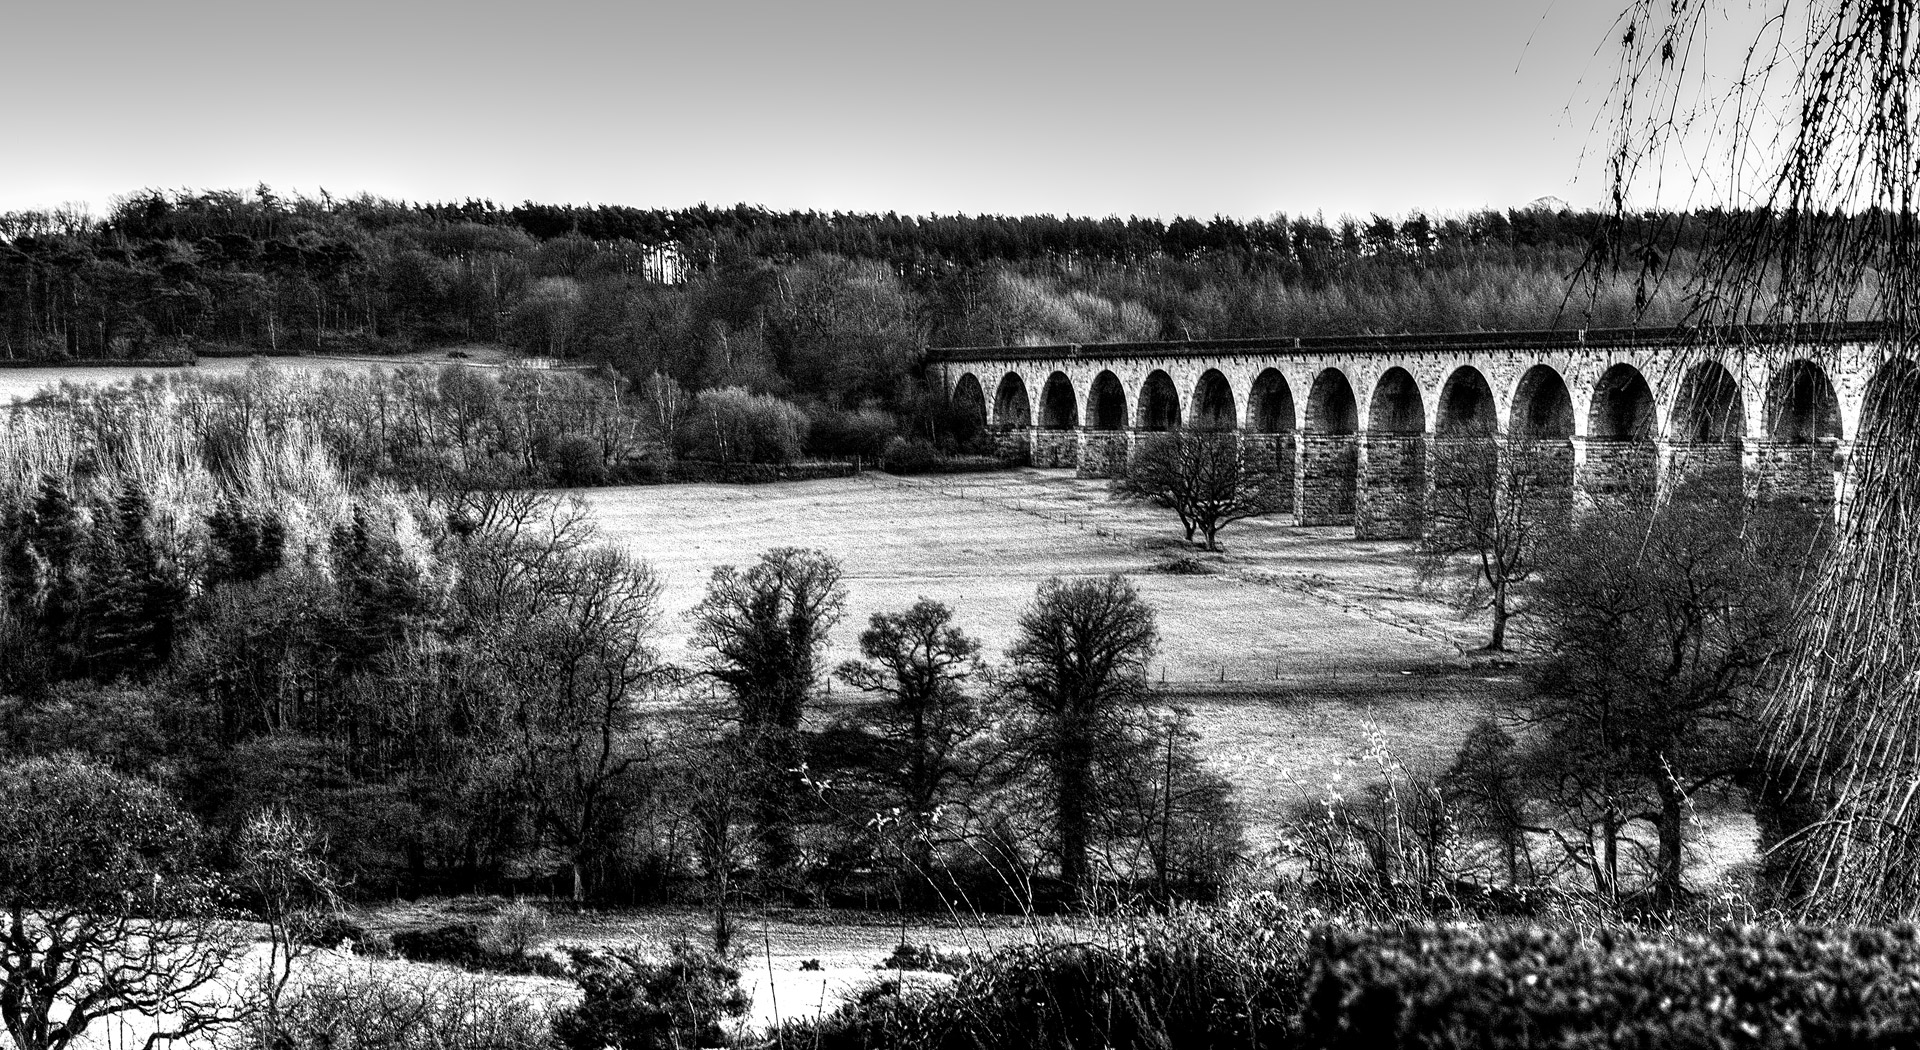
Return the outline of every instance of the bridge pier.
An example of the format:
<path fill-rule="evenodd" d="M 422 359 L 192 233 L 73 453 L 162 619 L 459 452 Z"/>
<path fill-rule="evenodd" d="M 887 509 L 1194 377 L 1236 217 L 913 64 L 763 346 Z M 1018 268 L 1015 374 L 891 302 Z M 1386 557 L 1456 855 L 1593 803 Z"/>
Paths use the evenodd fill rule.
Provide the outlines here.
<path fill-rule="evenodd" d="M 1288 479 L 1287 498 L 1283 512 L 1297 515 L 1299 504 L 1299 460 L 1295 435 L 1290 432 L 1261 432 L 1242 430 L 1237 433 L 1242 449 L 1250 460 L 1264 456 L 1280 477 Z"/>
<path fill-rule="evenodd" d="M 1741 439 L 1728 441 L 1666 440 L 1658 443 L 1662 465 L 1660 480 L 1663 491 L 1670 487 L 1693 483 L 1732 493 L 1741 493 L 1749 479 L 1757 480 L 1756 472 L 1749 469 L 1745 444 Z"/>
<path fill-rule="evenodd" d="M 1356 539 L 1398 539 L 1419 537 L 1424 524 L 1429 485 L 1428 456 L 1429 433 L 1387 432 L 1361 435 L 1354 523 Z"/>
<path fill-rule="evenodd" d="M 1044 427 L 1031 430 L 1031 449 L 1029 462 L 1034 466 L 1051 468 L 1076 467 L 1079 461 L 1080 435 L 1078 428 L 1062 428 Z"/>
<path fill-rule="evenodd" d="M 1111 478 L 1123 472 L 1127 464 L 1131 446 L 1131 436 L 1127 430 L 1103 430 L 1083 427 L 1078 433 L 1079 450 L 1076 465 L 1076 476 L 1083 478 Z"/>
<path fill-rule="evenodd" d="M 1296 507 L 1298 524 L 1304 526 L 1327 526 L 1354 525 L 1360 450 L 1359 436 L 1352 434 L 1307 433 L 1300 436 L 1299 446 Z"/>
<path fill-rule="evenodd" d="M 1749 439 L 1744 442 L 1743 456 L 1750 488 L 1760 499 L 1784 501 L 1830 510 L 1835 506 L 1840 473 L 1844 468 L 1844 456 L 1839 439 L 1827 438 L 1812 443 Z"/>
<path fill-rule="evenodd" d="M 993 453 L 995 457 L 1015 464 L 1024 464 L 1032 462 L 1032 429 L 1024 426 L 995 427 L 993 438 Z"/>
<path fill-rule="evenodd" d="M 1576 512 L 1583 513 L 1613 503 L 1650 500 L 1658 490 L 1662 454 L 1654 442 L 1623 439 L 1576 438 L 1571 439 L 1575 464 L 1574 501 Z"/>

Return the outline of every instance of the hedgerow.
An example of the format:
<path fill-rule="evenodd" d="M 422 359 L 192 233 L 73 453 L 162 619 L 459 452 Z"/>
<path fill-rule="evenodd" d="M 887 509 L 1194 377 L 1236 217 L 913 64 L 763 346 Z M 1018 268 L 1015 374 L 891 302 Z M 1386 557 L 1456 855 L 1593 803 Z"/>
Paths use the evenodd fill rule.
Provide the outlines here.
<path fill-rule="evenodd" d="M 1920 937 L 1913 928 L 1847 929 L 1728 928 L 1703 933 L 1442 926 L 1391 932 L 1328 931 L 1316 937 L 1298 1045 L 1317 1050 L 1412 1047 L 1536 1048 L 1658 1047 L 1667 1050 L 1726 1048 L 1902 1047 L 1920 1045 Z"/>

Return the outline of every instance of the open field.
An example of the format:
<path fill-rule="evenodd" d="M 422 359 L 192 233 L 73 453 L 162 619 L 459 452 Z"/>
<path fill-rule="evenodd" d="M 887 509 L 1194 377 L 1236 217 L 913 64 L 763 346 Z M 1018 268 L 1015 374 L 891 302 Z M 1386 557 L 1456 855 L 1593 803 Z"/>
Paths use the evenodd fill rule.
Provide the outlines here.
<path fill-rule="evenodd" d="M 686 653 L 686 611 L 697 602 L 715 565 L 750 563 L 763 549 L 783 545 L 817 546 L 843 561 L 849 595 L 846 619 L 833 634 L 830 661 L 853 657 L 858 631 L 874 611 L 902 609 L 922 595 L 949 603 L 963 627 L 983 640 L 989 659 L 999 659 L 1016 633 L 1018 617 L 1046 577 L 1128 572 L 1159 613 L 1163 644 L 1149 674 L 1192 714 L 1207 759 L 1235 781 L 1256 840 L 1293 804 L 1318 796 L 1378 738 L 1407 765 L 1428 768 L 1447 762 L 1469 724 L 1496 691 L 1512 689 L 1511 677 L 1488 677 L 1467 667 L 1459 652 L 1480 643 L 1482 627 L 1415 593 L 1407 544 L 1353 541 L 1347 529 L 1294 529 L 1282 519 L 1241 523 L 1222 535 L 1228 551 L 1205 576 L 1155 572 L 1180 545 L 1177 525 L 1168 513 L 1107 501 L 1105 482 L 1076 479 L 1066 470 L 1027 471 L 906 479 L 877 474 L 838 480 L 754 486 L 678 485 L 605 489 L 586 492 L 606 537 L 652 563 L 665 578 L 669 652 Z"/>

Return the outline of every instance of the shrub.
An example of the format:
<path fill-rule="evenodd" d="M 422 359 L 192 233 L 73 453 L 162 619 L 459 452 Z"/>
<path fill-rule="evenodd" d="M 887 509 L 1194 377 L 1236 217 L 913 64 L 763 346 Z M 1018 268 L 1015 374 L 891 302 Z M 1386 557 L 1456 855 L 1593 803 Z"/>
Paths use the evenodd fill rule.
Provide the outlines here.
<path fill-rule="evenodd" d="M 404 958 L 417 962 L 437 962 L 465 966 L 478 965 L 488 953 L 482 942 L 482 928 L 476 923 L 454 923 L 437 926 L 395 932 L 390 939 L 391 947 Z"/>
<path fill-rule="evenodd" d="M 749 998 L 739 987 L 739 971 L 714 954 L 678 941 L 665 961 L 654 961 L 629 950 L 573 951 L 574 978 L 582 993 L 581 1002 L 559 1016 L 552 1027 L 557 1044 L 574 1050 L 646 1050 L 719 1045 L 724 1041 L 722 1021 L 746 1014 Z"/>
<path fill-rule="evenodd" d="M 858 456 L 868 459 L 876 459 L 882 456 L 896 438 L 898 423 L 892 414 L 876 408 L 864 408 L 854 412 L 844 412 L 820 407 L 810 414 L 811 424 L 809 447 L 817 454 L 827 456 Z"/>
<path fill-rule="evenodd" d="M 905 438 L 896 436 L 888 442 L 881 459 L 882 469 L 889 473 L 899 475 L 924 473 L 937 469 L 941 464 L 942 458 L 931 443 L 923 438 Z"/>
<path fill-rule="evenodd" d="M 548 928 L 548 918 L 545 912 L 528 902 L 516 900 L 503 908 L 490 921 L 480 937 L 481 947 L 491 954 L 523 959 L 543 940 Z"/>
<path fill-rule="evenodd" d="M 876 968 L 886 970 L 936 972 L 956 974 L 966 969 L 973 957 L 967 952 L 941 950 L 931 945 L 916 945 L 904 942 L 897 946 L 888 958 Z"/>
<path fill-rule="evenodd" d="M 546 1006 L 488 980 L 461 973 L 360 965 L 335 969 L 321 969 L 305 974 L 272 1011 L 257 1016 L 236 1041 L 242 1050 L 540 1050 L 550 1045 Z"/>
<path fill-rule="evenodd" d="M 788 463 L 799 459 L 809 431 L 809 418 L 797 407 L 772 395 L 754 395 L 738 386 L 702 392 L 687 430 L 687 454 L 693 458 L 726 463 Z"/>
<path fill-rule="evenodd" d="M 1393 932 L 1328 932 L 1315 945 L 1319 957 L 1303 1016 L 1300 1045 L 1316 1049 L 1470 1046 L 1487 1048 L 1657 1046 L 1662 1048 L 1896 1046 L 1920 1044 L 1920 987 L 1910 976 L 1920 965 L 1920 939 L 1912 928 L 1842 930 L 1727 928 L 1711 933 L 1603 931 L 1589 937 L 1569 930 L 1432 926 Z"/>
<path fill-rule="evenodd" d="M 359 952 L 367 936 L 364 927 L 341 915 L 324 913 L 298 913 L 289 923 L 289 934 L 297 943 L 313 947 L 329 949 L 337 948 L 348 942 Z"/>
<path fill-rule="evenodd" d="M 824 1019 L 791 1023 L 783 1034 L 787 1044 L 837 1048 L 1054 1047 L 1098 1046 L 1122 1050 L 1153 1047 L 1214 1048 L 1287 1045 L 1298 1014 L 1306 935 L 1302 916 L 1267 894 L 1216 909 L 1182 908 L 1168 915 L 1118 920 L 1101 942 L 1021 945 L 978 956 L 946 988 L 902 987 L 899 982 L 879 982 Z"/>

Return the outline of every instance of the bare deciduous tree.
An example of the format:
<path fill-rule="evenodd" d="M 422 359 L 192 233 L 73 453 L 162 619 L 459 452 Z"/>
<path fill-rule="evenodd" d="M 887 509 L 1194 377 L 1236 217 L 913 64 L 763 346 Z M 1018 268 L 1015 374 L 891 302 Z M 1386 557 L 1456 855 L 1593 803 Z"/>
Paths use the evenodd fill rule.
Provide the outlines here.
<path fill-rule="evenodd" d="M 1217 533 L 1232 522 L 1282 511 L 1289 506 L 1292 479 L 1280 473 L 1272 455 L 1242 443 L 1234 432 L 1186 429 L 1144 435 L 1131 454 L 1125 471 L 1111 482 L 1114 498 L 1143 501 L 1175 511 L 1190 543 L 1198 531 L 1207 550 L 1218 551 Z"/>
<path fill-rule="evenodd" d="M 1516 592 L 1539 572 L 1541 556 L 1567 524 L 1569 487 L 1561 463 L 1526 442 L 1506 442 L 1490 431 L 1433 442 L 1430 468 L 1436 481 L 1428 507 L 1425 530 L 1417 547 L 1416 571 L 1424 587 L 1448 591 L 1451 599 L 1468 610 L 1489 610 L 1493 620 L 1486 650 L 1505 651 L 1509 619 L 1522 608 Z"/>
<path fill-rule="evenodd" d="M 199 860 L 199 828 L 158 787 L 77 761 L 35 759 L 0 769 L 0 902 L 5 926 L 0 931 L 0 1021 L 18 1050 L 63 1050 L 80 1040 L 97 1021 L 137 1015 L 151 1023 L 145 1046 L 212 1031 L 236 1020 L 238 1008 L 217 984 L 245 948 L 245 939 L 220 910 L 221 893 Z"/>

